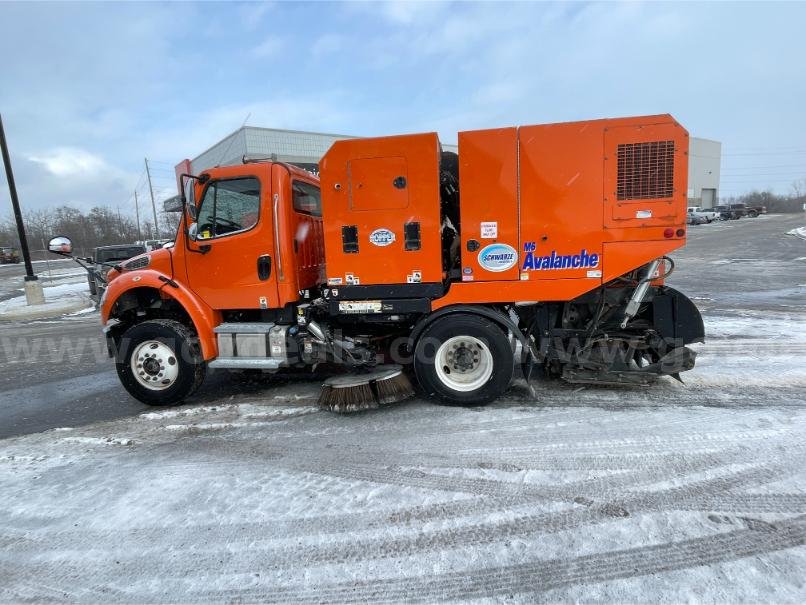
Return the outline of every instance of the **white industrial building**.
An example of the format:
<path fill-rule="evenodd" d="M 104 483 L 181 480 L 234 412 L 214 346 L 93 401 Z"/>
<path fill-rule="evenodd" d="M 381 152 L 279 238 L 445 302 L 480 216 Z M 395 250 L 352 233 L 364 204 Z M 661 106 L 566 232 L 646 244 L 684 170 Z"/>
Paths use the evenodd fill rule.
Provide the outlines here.
<path fill-rule="evenodd" d="M 334 142 L 338 140 L 357 138 L 350 135 L 333 134 L 243 126 L 202 153 L 191 161 L 192 171 L 197 173 L 213 166 L 240 164 L 243 158 L 270 158 L 300 166 L 308 170 L 315 171 L 320 160 Z M 445 151 L 458 151 L 457 145 L 442 144 Z"/>
<path fill-rule="evenodd" d="M 719 194 L 721 156 L 721 143 L 713 140 L 691 137 L 689 143 L 688 197 L 690 206 L 700 206 L 704 208 L 712 208 L 718 204 Z"/>
<path fill-rule="evenodd" d="M 213 166 L 239 164 L 244 157 L 274 159 L 298 165 L 314 172 L 321 158 L 335 141 L 356 137 L 348 135 L 333 134 L 243 126 L 191 160 L 192 171 L 196 173 Z M 721 154 L 721 142 L 691 137 L 689 151 L 689 178 L 688 193 L 689 205 L 711 208 L 718 203 Z M 443 150 L 458 152 L 457 145 L 443 144 Z"/>
<path fill-rule="evenodd" d="M 193 171 L 197 173 L 213 166 L 241 164 L 243 157 L 273 159 L 298 165 L 309 170 L 315 170 L 321 158 L 335 141 L 354 137 L 343 135 L 244 126 L 218 142 L 191 161 Z"/>

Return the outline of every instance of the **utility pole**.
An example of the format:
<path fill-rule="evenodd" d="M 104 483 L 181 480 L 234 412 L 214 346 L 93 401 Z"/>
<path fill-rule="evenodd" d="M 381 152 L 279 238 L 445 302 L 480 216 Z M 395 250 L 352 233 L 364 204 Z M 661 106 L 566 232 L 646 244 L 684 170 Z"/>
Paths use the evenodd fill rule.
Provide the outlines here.
<path fill-rule="evenodd" d="M 136 218 L 137 226 L 138 240 L 143 241 L 140 222 L 139 207 L 138 197 L 137 194 L 137 190 L 134 191 L 135 202 Z"/>
<path fill-rule="evenodd" d="M 154 222 L 154 227 L 155 235 L 154 239 L 159 239 L 159 231 L 155 201 L 152 183 L 150 173 L 148 162 L 147 158 L 145 158 L 145 166 L 149 188 L 152 206 Z"/>
<path fill-rule="evenodd" d="M 16 221 L 21 250 L 23 256 L 26 272 L 24 279 L 24 288 L 28 305 L 44 304 L 44 296 L 41 284 L 33 271 L 27 240 L 14 178 L 1 114 L 0 116 L 0 143 L 10 196 Z"/>

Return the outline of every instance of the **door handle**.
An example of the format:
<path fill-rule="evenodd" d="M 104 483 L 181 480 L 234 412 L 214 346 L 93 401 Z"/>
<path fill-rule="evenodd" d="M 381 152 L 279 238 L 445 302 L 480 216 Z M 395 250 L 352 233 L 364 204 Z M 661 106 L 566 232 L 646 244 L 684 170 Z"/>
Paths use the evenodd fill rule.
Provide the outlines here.
<path fill-rule="evenodd" d="M 270 278 L 271 272 L 271 255 L 261 255 L 257 260 L 257 266 L 258 276 L 261 281 L 264 281 Z"/>

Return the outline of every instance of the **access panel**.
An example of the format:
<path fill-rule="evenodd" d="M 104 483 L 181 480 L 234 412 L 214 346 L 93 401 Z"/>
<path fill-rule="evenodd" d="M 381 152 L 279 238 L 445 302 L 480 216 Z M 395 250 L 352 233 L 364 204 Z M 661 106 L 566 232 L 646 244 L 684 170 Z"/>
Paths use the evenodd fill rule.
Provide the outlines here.
<path fill-rule="evenodd" d="M 517 162 L 517 128 L 503 128 L 486 130 L 460 132 L 458 137 L 459 147 L 459 158 L 461 246 L 461 259 L 462 281 L 488 281 L 517 280 L 519 276 L 518 258 L 519 240 L 518 217 Z"/>
<path fill-rule="evenodd" d="M 443 278 L 441 239 L 441 217 L 439 193 L 439 143 L 436 133 L 337 141 L 320 162 L 327 278 L 329 286 L 368 286 L 375 285 L 441 283 Z"/>

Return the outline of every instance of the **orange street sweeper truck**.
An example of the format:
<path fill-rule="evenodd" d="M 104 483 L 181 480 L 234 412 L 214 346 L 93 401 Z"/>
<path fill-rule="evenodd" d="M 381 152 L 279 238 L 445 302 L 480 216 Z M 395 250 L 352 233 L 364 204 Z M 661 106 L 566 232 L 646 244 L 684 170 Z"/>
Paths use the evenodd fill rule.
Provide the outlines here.
<path fill-rule="evenodd" d="M 410 395 L 412 375 L 424 394 L 453 405 L 491 402 L 508 388 L 518 366 L 529 379 L 560 379 L 573 383 L 642 384 L 692 368 L 696 354 L 685 345 L 704 340 L 702 317 L 688 297 L 663 283 L 675 266 L 667 255 L 686 243 L 688 133 L 669 114 L 459 132 L 457 154 L 443 151 L 435 133 L 337 141 L 321 160 L 319 178 L 295 166 L 275 161 L 253 160 L 180 176 L 182 218 L 174 245 L 130 259 L 111 270 L 100 307 L 104 329 L 123 386 L 140 401 L 157 405 L 179 403 L 200 385 L 208 368 L 273 371 L 338 363 L 348 371 L 326 382 L 320 401 L 324 408 L 340 411 L 363 409 Z M 70 241 L 62 237 L 53 239 L 52 250 L 65 253 Z"/>

